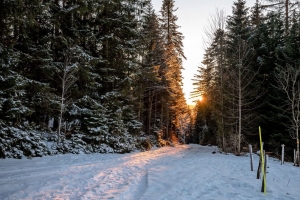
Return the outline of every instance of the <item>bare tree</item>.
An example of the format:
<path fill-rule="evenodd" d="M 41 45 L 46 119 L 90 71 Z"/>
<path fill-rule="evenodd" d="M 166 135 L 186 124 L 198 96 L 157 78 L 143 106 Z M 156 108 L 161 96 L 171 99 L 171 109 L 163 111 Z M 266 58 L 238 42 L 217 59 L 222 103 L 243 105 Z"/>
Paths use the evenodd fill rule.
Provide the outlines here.
<path fill-rule="evenodd" d="M 285 93 L 286 97 L 285 105 L 289 111 L 290 117 L 289 117 L 291 125 L 289 128 L 291 131 L 291 137 L 297 141 L 297 152 L 298 152 L 296 160 L 297 166 L 299 166 L 300 165 L 299 154 L 299 142 L 300 112 L 300 67 L 293 66 L 288 64 L 285 68 L 280 68 L 279 72 L 275 75 L 275 77 L 278 83 L 278 88 L 282 90 Z"/>
<path fill-rule="evenodd" d="M 226 80 L 225 84 L 226 90 L 224 90 L 224 97 L 226 102 L 227 102 L 225 107 L 228 111 L 227 122 L 231 127 L 231 131 L 236 132 L 237 142 L 236 148 L 238 155 L 241 150 L 242 132 L 246 133 L 247 124 L 248 124 L 255 119 L 253 112 L 259 105 L 255 105 L 256 101 L 261 97 L 263 93 L 259 89 L 253 82 L 259 70 L 255 71 L 251 69 L 251 62 L 253 57 L 252 50 L 245 41 L 240 38 L 237 44 L 237 51 L 235 55 L 230 59 L 234 63 L 226 69 Z"/>
<path fill-rule="evenodd" d="M 221 137 L 222 142 L 222 146 L 223 148 L 226 146 L 225 137 L 224 114 L 223 116 L 224 110 L 224 95 L 223 97 L 224 89 L 224 78 L 225 58 L 226 51 L 225 44 L 225 21 L 226 19 L 224 11 L 220 11 L 217 18 L 216 23 L 218 24 L 218 28 L 216 33 L 216 37 L 214 43 L 216 50 L 216 61 L 217 66 L 216 70 L 218 79 L 217 80 L 217 84 L 218 90 L 217 88 L 219 100 L 218 105 L 219 109 L 218 116 L 218 121 L 217 121 L 219 129 L 219 134 Z"/>
<path fill-rule="evenodd" d="M 208 26 L 204 29 L 205 34 L 203 38 L 203 45 L 204 49 L 206 49 L 214 42 L 215 38 L 217 32 L 221 30 L 224 31 L 226 26 L 226 14 L 224 10 L 222 10 L 216 9 L 214 15 L 213 13 L 210 17 Z"/>
<path fill-rule="evenodd" d="M 62 126 L 62 120 L 65 110 L 65 109 L 69 102 L 69 94 L 71 86 L 74 84 L 77 79 L 74 74 L 78 71 L 78 62 L 72 63 L 72 48 L 68 48 L 65 52 L 64 50 L 64 57 L 65 55 L 64 61 L 61 65 L 59 77 L 61 80 L 61 90 L 60 109 L 59 119 L 58 130 L 58 144 L 60 141 L 60 137 Z"/>

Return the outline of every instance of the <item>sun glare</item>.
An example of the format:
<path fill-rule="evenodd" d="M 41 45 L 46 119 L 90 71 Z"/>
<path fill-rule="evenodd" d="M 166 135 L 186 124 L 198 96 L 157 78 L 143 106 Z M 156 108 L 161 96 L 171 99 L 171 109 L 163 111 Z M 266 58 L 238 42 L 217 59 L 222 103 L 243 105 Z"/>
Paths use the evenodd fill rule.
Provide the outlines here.
<path fill-rule="evenodd" d="M 191 99 L 190 97 L 187 101 L 187 103 L 188 105 L 194 107 L 197 103 L 197 102 L 201 101 L 199 102 L 203 101 L 203 97 L 201 95 L 200 97 L 194 98 Z"/>

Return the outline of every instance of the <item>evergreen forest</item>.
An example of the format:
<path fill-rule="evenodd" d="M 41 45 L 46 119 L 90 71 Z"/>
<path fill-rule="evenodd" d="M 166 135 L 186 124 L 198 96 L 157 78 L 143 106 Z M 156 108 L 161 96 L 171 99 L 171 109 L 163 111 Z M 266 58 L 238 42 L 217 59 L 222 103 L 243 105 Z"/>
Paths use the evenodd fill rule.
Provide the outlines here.
<path fill-rule="evenodd" d="M 184 66 L 183 35 L 179 30 L 176 13 L 177 8 L 174 0 L 162 0 L 161 10 L 156 13 L 150 0 L 1 0 L 0 8 L 0 158 L 18 158 L 70 153 L 126 153 L 138 149 L 146 150 L 154 146 L 173 145 L 178 142 L 217 145 L 223 152 L 232 152 L 238 155 L 251 143 L 258 150 L 258 126 L 262 127 L 265 150 L 273 152 L 278 157 L 282 144 L 286 144 L 287 159 L 292 159 L 292 151 L 299 148 L 300 105 L 300 6 L 297 0 L 272 0 L 258 1 L 251 7 L 246 7 L 246 0 L 234 0 L 231 14 L 227 16 L 220 9 L 213 15 L 205 32 L 205 56 L 194 77 L 194 90 L 192 95 L 197 103 L 192 110 L 187 104 L 182 88 L 183 81 L 182 72 Z"/>
<path fill-rule="evenodd" d="M 171 144 L 171 139 L 186 129 L 188 110 L 182 90 L 182 59 L 185 59 L 182 42 L 183 36 L 178 30 L 176 10 L 173 0 L 164 0 L 159 14 L 155 13 L 150 0 L 18 0 L 14 1 L 4 0 L 0 1 L 1 26 L 0 59 L 0 157 L 20 158 L 24 156 L 30 157 L 66 153 L 125 153 L 137 149 L 147 149 L 152 144 L 163 146 Z"/>
<path fill-rule="evenodd" d="M 202 100 L 196 104 L 195 133 L 199 133 L 197 140 L 207 143 L 212 143 L 219 146 L 224 151 L 239 154 L 251 143 L 257 151 L 259 147 L 259 126 L 261 127 L 264 144 L 264 148 L 275 156 L 280 157 L 282 144 L 286 145 L 287 159 L 293 160 L 294 148 L 299 152 L 300 88 L 300 8 L 299 1 L 287 0 L 273 0 L 257 1 L 253 7 L 246 7 L 246 0 L 237 0 L 233 3 L 231 15 L 226 16 L 222 10 L 217 10 L 210 20 L 210 25 L 206 28 L 205 53 L 202 63 L 194 77 L 194 97 L 201 96 Z"/>

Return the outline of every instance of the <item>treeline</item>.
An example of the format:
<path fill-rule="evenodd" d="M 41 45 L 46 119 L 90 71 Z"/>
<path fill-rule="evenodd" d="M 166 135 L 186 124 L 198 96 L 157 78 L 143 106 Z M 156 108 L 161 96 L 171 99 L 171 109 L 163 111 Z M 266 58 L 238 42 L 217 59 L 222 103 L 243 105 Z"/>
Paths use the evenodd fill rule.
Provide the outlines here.
<path fill-rule="evenodd" d="M 181 74 L 183 54 L 182 35 L 178 30 L 177 22 L 173 0 L 164 0 L 159 15 L 155 14 L 150 0 L 19 0 L 17 1 L 0 1 L 1 32 L 0 53 L 1 62 L 0 73 L 0 156 L 4 157 L 9 148 L 16 147 L 19 151 L 24 151 L 26 141 L 22 141 L 18 132 L 23 131 L 22 139 L 28 134 L 36 137 L 41 132 L 49 133 L 59 143 L 63 143 L 66 134 L 72 137 L 76 133 L 81 133 L 85 145 L 91 144 L 92 152 L 97 152 L 98 145 L 105 144 L 118 152 L 131 151 L 136 143 L 137 136 L 154 135 L 161 139 L 169 139 L 173 133 L 180 131 L 180 122 L 188 112 L 181 87 L 183 78 Z"/>
<path fill-rule="evenodd" d="M 299 152 L 299 142 L 298 138 L 300 101 L 300 19 L 299 2 L 291 0 L 269 0 L 262 3 L 258 1 L 252 8 L 247 8 L 245 0 L 236 0 L 233 5 L 231 15 L 227 16 L 221 11 L 217 11 L 210 21 L 210 25 L 206 31 L 207 36 L 205 41 L 207 45 L 203 61 L 195 77 L 195 88 L 194 95 L 199 94 L 204 98 L 198 102 L 196 109 L 197 113 L 195 129 L 200 133 L 198 138 L 203 142 L 215 143 L 225 151 L 240 153 L 243 147 L 247 147 L 249 143 L 258 144 L 258 126 L 261 126 L 265 148 L 279 155 L 281 144 L 286 144 L 290 159 L 293 156 L 292 150 L 296 148 L 297 142 Z"/>

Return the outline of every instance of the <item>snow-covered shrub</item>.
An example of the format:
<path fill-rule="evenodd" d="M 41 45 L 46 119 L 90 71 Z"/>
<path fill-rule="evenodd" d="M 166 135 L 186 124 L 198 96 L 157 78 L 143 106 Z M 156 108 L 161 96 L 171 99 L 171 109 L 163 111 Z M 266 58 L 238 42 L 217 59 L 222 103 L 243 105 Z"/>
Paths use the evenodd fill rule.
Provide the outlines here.
<path fill-rule="evenodd" d="M 95 153 L 128 153 L 137 149 L 146 150 L 152 147 L 152 146 L 156 141 L 155 136 L 145 137 L 135 137 L 126 132 L 114 135 L 110 134 L 98 136 L 91 136 L 81 133 L 72 134 L 68 140 L 63 136 L 58 144 L 57 134 L 53 133 L 52 134 L 33 131 L 26 131 L 15 128 L 5 128 L 0 131 L 0 158 L 6 158 L 39 157 L 47 155 L 67 154 L 69 153 L 74 154 L 78 154 L 82 153 L 86 154 Z M 145 146 L 145 141 L 147 141 L 147 146 Z"/>
<path fill-rule="evenodd" d="M 82 138 L 87 144 L 92 146 L 93 150 L 93 152 L 104 153 L 127 153 L 132 151 L 136 149 L 136 139 L 130 135 L 129 134 L 123 135 L 124 134 L 118 135 L 114 135 L 106 134 L 108 135 L 88 136 L 83 136 Z"/>
<path fill-rule="evenodd" d="M 141 134 L 141 130 L 143 126 L 143 124 L 139 121 L 135 120 L 131 120 L 126 123 L 126 127 L 128 128 L 128 132 L 134 135 L 139 135 Z"/>
<path fill-rule="evenodd" d="M 102 144 L 98 145 L 95 145 L 94 150 L 95 153 L 114 153 L 114 149 L 112 148 L 106 144 Z"/>
<path fill-rule="evenodd" d="M 62 154 L 67 154 L 71 153 L 72 154 L 76 154 L 83 153 L 88 154 L 93 152 L 92 148 L 88 145 L 82 139 L 83 135 L 81 134 L 73 134 L 70 139 L 66 139 L 64 136 L 60 136 L 60 138 L 59 142 L 57 142 L 58 140 L 57 134 L 53 134 L 55 135 L 50 136 L 48 140 L 49 145 L 48 146 L 51 150 L 51 155 Z"/>
<path fill-rule="evenodd" d="M 168 140 L 163 139 L 162 136 L 162 131 L 158 131 L 157 134 L 157 139 L 158 147 L 171 146 L 172 146 L 172 143 Z"/>
<path fill-rule="evenodd" d="M 48 149 L 45 143 L 45 139 L 40 132 L 28 131 L 24 131 L 20 129 L 16 128 L 8 127 L 10 128 L 3 128 L 0 132 L 0 157 L 5 158 L 22 158 L 23 156 L 30 157 L 40 157 L 46 155 L 50 154 L 49 153 Z"/>
<path fill-rule="evenodd" d="M 93 147 L 92 148 L 91 144 L 87 144 L 84 140 L 84 135 L 82 134 L 72 134 L 71 138 L 69 140 L 65 140 L 66 144 L 67 142 L 69 147 L 69 152 L 74 154 L 78 154 L 82 153 L 89 154 L 94 152 Z"/>
<path fill-rule="evenodd" d="M 68 139 L 63 138 L 63 140 L 58 145 L 56 142 L 52 143 L 51 148 L 52 155 L 55 154 L 65 154 L 69 153 L 76 154 L 85 153 L 83 154 L 98 153 L 124 153 L 119 149 L 118 148 L 118 144 L 113 147 L 109 146 L 107 143 L 111 142 L 113 139 L 110 137 L 106 137 L 106 139 L 100 141 L 99 137 L 95 136 L 87 136 L 86 134 L 78 133 L 76 134 L 72 134 L 70 138 Z M 123 144 L 121 149 L 123 150 L 127 146 Z M 134 148 L 130 150 L 131 152 Z"/>
<path fill-rule="evenodd" d="M 136 149 L 138 149 L 142 151 L 146 151 L 151 149 L 154 146 L 158 146 L 157 137 L 153 135 L 145 135 L 138 137 L 136 141 Z"/>
<path fill-rule="evenodd" d="M 152 144 L 149 137 L 147 137 L 147 139 L 146 137 L 144 141 L 143 141 L 141 146 L 142 150 L 147 151 L 151 149 L 153 145 Z"/>
<path fill-rule="evenodd" d="M 158 143 L 157 137 L 154 135 L 150 135 L 148 136 L 152 145 L 153 146 L 159 147 L 157 146 L 159 146 Z"/>
<path fill-rule="evenodd" d="M 112 146 L 114 150 L 114 152 L 119 153 L 128 153 L 136 149 L 135 144 L 136 139 L 130 135 L 128 134 L 123 134 L 125 135 L 115 137 L 113 136 L 110 137 L 111 140 L 108 142 L 110 142 L 110 146 Z"/>

